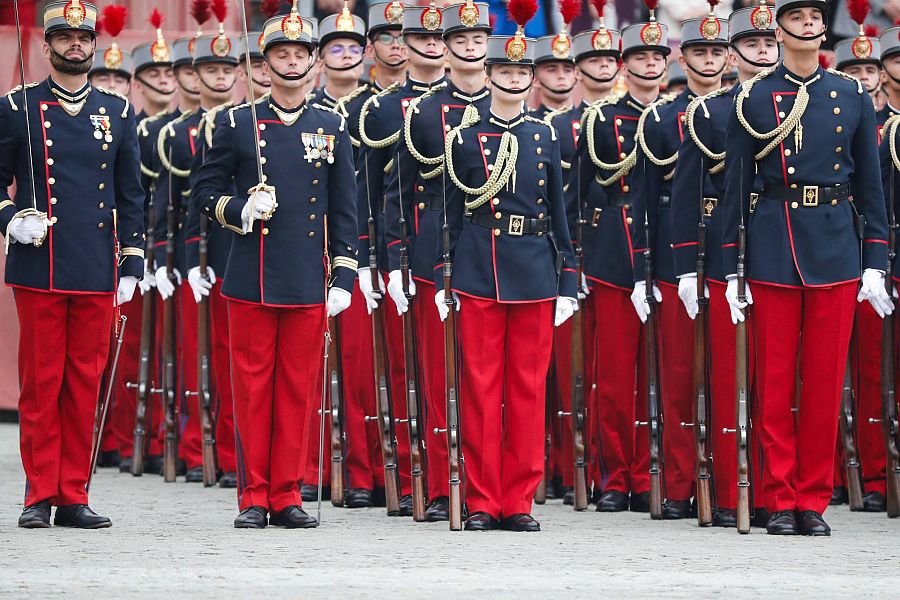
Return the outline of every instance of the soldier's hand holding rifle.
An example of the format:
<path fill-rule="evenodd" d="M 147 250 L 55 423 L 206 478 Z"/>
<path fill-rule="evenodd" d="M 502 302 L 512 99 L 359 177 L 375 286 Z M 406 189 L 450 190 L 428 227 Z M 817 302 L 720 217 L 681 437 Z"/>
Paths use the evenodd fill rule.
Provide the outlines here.
<path fill-rule="evenodd" d="M 387 288 L 388 293 L 394 301 L 400 316 L 408 310 L 409 302 L 404 291 L 401 271 L 397 269 L 390 272 Z M 409 296 L 415 296 L 416 292 L 416 286 L 414 280 L 410 277 L 409 284 Z"/>

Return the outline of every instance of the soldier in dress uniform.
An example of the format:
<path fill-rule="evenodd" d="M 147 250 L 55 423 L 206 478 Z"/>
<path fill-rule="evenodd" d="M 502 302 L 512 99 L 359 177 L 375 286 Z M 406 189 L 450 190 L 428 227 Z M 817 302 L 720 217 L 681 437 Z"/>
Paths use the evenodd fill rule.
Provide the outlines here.
<path fill-rule="evenodd" d="M 876 115 L 877 122 L 883 126 L 889 117 L 900 113 L 900 30 L 895 26 L 884 31 L 879 39 L 881 64 L 882 68 L 883 88 L 888 96 L 886 104 Z"/>
<path fill-rule="evenodd" d="M 687 107 L 683 124 L 684 138 L 678 152 L 678 168 L 673 179 L 671 196 L 672 248 L 675 274 L 678 278 L 679 296 L 690 318 L 695 319 L 699 309 L 697 288 L 698 224 L 701 217 L 705 225 L 705 280 L 709 292 L 707 305 L 711 414 L 708 423 L 714 490 L 717 510 L 713 516 L 713 526 L 736 527 L 737 469 L 734 434 L 723 430 L 733 430 L 736 422 L 735 383 L 735 332 L 725 294 L 725 276 L 719 244 L 723 229 L 725 212 L 718 204 L 724 197 L 725 137 L 729 113 L 739 88 L 723 88 L 694 99 Z M 741 80 L 745 81 L 777 62 L 778 52 L 774 30 L 774 12 L 766 4 L 736 10 L 729 18 L 729 37 L 738 66 Z M 767 521 L 762 508 L 756 508 L 757 523 Z"/>
<path fill-rule="evenodd" d="M 835 68 L 853 76 L 860 80 L 866 90 L 873 99 L 881 92 L 882 86 L 880 52 L 880 40 L 875 26 L 867 26 L 863 24 L 869 12 L 869 0 L 857 0 L 852 3 L 854 7 L 851 11 L 851 18 L 858 19 L 859 31 L 857 36 L 837 41 L 834 48 L 835 58 Z M 878 123 L 879 128 L 883 125 L 882 121 Z"/>
<path fill-rule="evenodd" d="M 487 117 L 465 121 L 448 133 L 446 145 L 446 219 L 451 243 L 444 258 L 439 244 L 434 270 L 435 300 L 443 320 L 452 308 L 459 311 L 461 434 L 466 467 L 466 530 L 540 531 L 540 524 L 530 515 L 533 496 L 543 476 L 543 442 L 546 375 L 552 350 L 553 328 L 565 322 L 577 310 L 574 256 L 566 220 L 558 138 L 552 127 L 524 112 L 524 101 L 533 83 L 535 40 L 524 37 L 524 24 L 533 14 L 518 0 L 511 1 L 510 12 L 520 24 L 514 36 L 489 36 L 486 69 L 491 82 L 491 105 Z M 441 265 L 445 258 L 453 262 L 451 309 L 445 301 Z"/>
<path fill-rule="evenodd" d="M 215 129 L 213 143 L 191 191 L 203 214 L 236 233 L 227 263 L 222 294 L 227 298 L 239 464 L 238 499 L 241 512 L 233 524 L 239 528 L 262 528 L 268 524 L 294 528 L 317 527 L 317 521 L 305 513 L 297 484 L 306 458 L 310 406 L 319 404 L 326 315 L 334 316 L 349 306 L 356 265 L 355 180 L 353 176 L 352 148 L 344 119 L 323 107 L 305 102 L 306 79 L 315 65 L 312 19 L 298 16 L 295 3 L 290 12 L 265 22 L 263 50 L 272 82 L 272 94 L 256 104 L 256 115 L 247 104 L 228 110 L 227 123 Z M 256 144 L 262 157 L 263 181 L 259 181 Z"/>
<path fill-rule="evenodd" d="M 240 35 L 238 44 L 240 53 L 239 62 L 241 68 L 239 72 L 246 81 L 247 86 L 251 89 L 253 98 L 257 99 L 268 93 L 271 87 L 271 81 L 269 76 L 263 72 L 265 61 L 262 52 L 262 31 L 252 31 L 247 34 L 246 41 L 244 34 Z M 248 71 L 245 56 L 246 47 L 250 48 L 249 60 L 250 70 Z"/>
<path fill-rule="evenodd" d="M 405 7 L 403 11 L 403 36 L 409 53 L 409 74 L 404 85 L 394 85 L 365 101 L 360 114 L 360 133 L 361 146 L 357 160 L 359 248 L 360 255 L 368 256 L 370 244 L 376 244 L 379 272 L 377 276 L 379 290 L 375 290 L 368 266 L 360 268 L 358 275 L 359 286 L 370 312 L 384 297 L 383 273 L 389 272 L 388 253 L 385 240 L 384 205 L 383 198 L 396 143 L 402 134 L 404 116 L 411 101 L 444 81 L 444 42 L 442 38 L 441 12 L 433 5 L 419 7 Z M 405 388 L 405 369 L 403 349 L 402 321 L 394 309 L 385 311 L 385 328 L 384 337 L 387 348 L 388 375 L 394 418 L 406 419 L 406 403 L 402 401 Z M 412 516 L 412 506 L 408 432 L 402 423 L 397 429 L 397 451 L 400 480 L 400 516 Z M 372 483 L 351 481 L 348 486 L 348 501 L 364 503 Z M 375 219 L 376 239 L 370 241 L 367 223 L 370 215 Z M 355 418 L 348 414 L 348 420 Z"/>
<path fill-rule="evenodd" d="M 690 101 L 720 88 L 722 74 L 729 62 L 728 24 L 726 20 L 715 17 L 710 6 L 709 16 L 685 20 L 682 24 L 681 55 L 678 59 L 686 74 L 689 85 L 677 96 L 666 95 L 647 109 L 638 125 L 639 146 L 636 159 L 633 208 L 638 226 L 633 237 L 634 267 L 634 291 L 631 298 L 639 317 L 644 322 L 648 316 L 646 284 L 644 270 L 644 250 L 650 245 L 654 261 L 654 294 L 659 302 L 659 342 L 662 409 L 668 426 L 663 429 L 664 472 L 666 497 L 663 509 L 663 519 L 690 518 L 695 470 L 694 429 L 678 425 L 692 422 L 694 400 L 693 367 L 693 323 L 678 301 L 677 297 L 696 289 L 696 279 L 675 277 L 672 241 L 671 216 L 672 181 L 677 169 L 678 150 L 686 133 L 684 115 Z M 692 216 L 699 219 L 698 210 Z"/>
<path fill-rule="evenodd" d="M 594 353 L 597 406 L 594 435 L 601 440 L 599 456 L 601 497 L 596 505 L 599 512 L 649 511 L 649 443 L 644 429 L 635 429 L 634 422 L 646 414 L 647 408 L 643 353 L 638 350 L 643 345 L 641 325 L 629 299 L 633 285 L 633 263 L 631 242 L 635 229 L 632 211 L 637 124 L 645 108 L 656 99 L 665 70 L 665 58 L 670 51 L 667 45 L 667 27 L 653 20 L 632 25 L 622 31 L 621 40 L 623 66 L 628 93 L 619 98 L 613 96 L 595 103 L 584 110 L 583 129 L 568 180 L 567 206 L 579 206 L 587 228 L 584 264 L 585 276 L 591 286 L 595 318 Z M 611 43 L 619 39 L 616 31 L 600 29 L 597 36 L 607 37 L 602 47 L 616 47 Z"/>
<path fill-rule="evenodd" d="M 669 63 L 667 70 L 666 85 L 665 90 L 667 94 L 671 94 L 678 95 L 684 90 L 688 83 L 687 76 L 679 61 L 675 60 Z"/>
<path fill-rule="evenodd" d="M 110 527 L 111 521 L 89 509 L 87 484 L 91 467 L 91 438 L 102 373 L 109 350 L 115 305 L 130 301 L 143 269 L 143 204 L 134 113 L 126 97 L 89 85 L 87 79 L 95 47 L 97 7 L 87 2 L 49 2 L 43 9 L 45 40 L 42 50 L 52 73 L 45 81 L 11 91 L 0 104 L 0 223 L 7 242 L 6 283 L 13 287 L 19 321 L 20 445 L 26 478 L 25 507 L 18 526 L 30 528 L 49 528 L 51 505 L 57 506 L 54 524 L 82 528 Z M 16 199 L 10 199 L 6 191 L 15 178 L 17 185 Z"/>
<path fill-rule="evenodd" d="M 739 82 L 739 73 L 737 68 L 727 68 L 723 74 L 722 79 L 722 85 L 730 90 L 736 86 Z"/>
<path fill-rule="evenodd" d="M 544 36 L 537 39 L 535 53 L 535 75 L 538 85 L 536 91 L 540 98 L 540 105 L 531 112 L 533 116 L 543 119 L 551 112 L 571 106 L 572 93 L 576 85 L 577 79 L 572 49 L 572 42 L 568 32 L 569 23 L 580 13 L 581 3 L 577 0 L 565 0 L 559 4 L 563 14 L 565 26 L 559 34 Z"/>
<path fill-rule="evenodd" d="M 875 110 L 862 84 L 854 78 L 819 66 L 818 51 L 826 31 L 827 2 L 816 0 L 779 0 L 776 5 L 776 38 L 783 47 L 783 62 L 744 83 L 731 112 L 727 137 L 726 192 L 726 220 L 723 238 L 723 262 L 728 281 L 726 296 L 735 313 L 752 303 L 756 367 L 756 386 L 762 418 L 758 427 L 765 457 L 762 495 L 771 514 L 767 527 L 769 534 L 831 535 L 822 515 L 831 497 L 838 407 L 857 298 L 870 301 L 881 316 L 893 308 L 884 286 L 887 247 L 886 214 L 876 154 Z M 741 222 L 747 226 L 747 302 L 737 299 L 736 245 Z M 763 187 L 751 215 L 749 209 L 754 177 L 757 172 Z M 793 411 L 797 366 L 802 383 L 796 423 Z"/>
<path fill-rule="evenodd" d="M 395 153 L 395 163 L 385 191 L 385 233 L 390 273 L 387 288 L 400 314 L 409 309 L 400 271 L 400 251 L 403 243 L 407 245 L 411 275 L 409 293 L 425 299 L 415 303 L 420 371 L 427 410 L 427 422 L 419 426 L 426 440 L 429 508 L 425 511 L 427 521 L 446 521 L 449 517 L 449 466 L 446 434 L 434 432 L 446 427 L 443 330 L 436 307 L 431 300 L 434 296 L 433 282 L 434 252 L 441 238 L 444 185 L 443 168 L 445 137 L 450 130 L 468 119 L 487 118 L 490 99 L 485 79 L 484 66 L 490 29 L 488 4 L 469 2 L 447 6 L 441 11 L 449 74 L 448 81 L 414 100 L 406 112 L 402 132 Z M 401 231 L 400 216 L 406 221 L 406 231 Z"/>
<path fill-rule="evenodd" d="M 102 87 L 128 97 L 131 89 L 132 65 L 131 53 L 120 49 L 116 46 L 97 48 L 94 57 L 94 63 L 88 75 L 92 87 Z"/>
<path fill-rule="evenodd" d="M 238 52 L 236 38 L 220 33 L 195 37 L 193 67 L 200 85 L 200 104 L 197 111 L 185 113 L 162 129 L 157 142 L 158 158 L 164 169 L 158 180 L 153 199 L 155 218 L 154 234 L 159 253 L 155 278 L 157 288 L 163 301 L 175 294 L 176 288 L 169 279 L 162 257 L 167 233 L 167 210 L 169 203 L 173 204 L 179 225 L 176 232 L 176 270 L 178 318 L 178 374 L 182 430 L 179 437 L 179 453 L 186 466 L 185 481 L 202 482 L 202 445 L 199 415 L 192 397 L 183 395 L 185 391 L 196 392 L 198 385 L 197 336 L 197 307 L 192 288 L 198 286 L 199 268 L 188 286 L 180 286 L 182 275 L 195 266 L 189 257 L 196 251 L 199 230 L 185 226 L 191 173 L 197 152 L 201 149 L 200 127 L 210 110 L 230 100 L 237 76 Z M 212 227 L 210 236 L 209 271 L 210 282 L 215 285 L 217 272 L 224 273 L 231 236 L 224 229 Z"/>
<path fill-rule="evenodd" d="M 362 18 L 351 13 L 346 1 L 341 13 L 325 17 L 320 24 L 319 52 L 319 63 L 326 76 L 326 83 L 315 91 L 311 102 L 334 109 L 339 99 L 351 93 L 359 87 L 359 81 L 363 71 L 363 54 L 366 41 L 366 27 Z"/>

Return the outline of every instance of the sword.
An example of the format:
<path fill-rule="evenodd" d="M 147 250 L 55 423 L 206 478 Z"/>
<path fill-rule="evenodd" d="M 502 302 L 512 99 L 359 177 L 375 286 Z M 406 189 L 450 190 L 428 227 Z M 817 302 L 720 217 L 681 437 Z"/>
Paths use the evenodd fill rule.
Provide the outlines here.
<path fill-rule="evenodd" d="M 34 165 L 30 125 L 30 121 L 26 87 L 24 60 L 24 54 L 20 21 L 18 0 L 14 0 L 14 8 L 19 58 L 19 66 L 23 103 L 22 101 L 26 125 L 26 138 L 28 150 L 29 178 L 31 186 L 31 201 L 32 207 L 18 212 L 16 217 L 36 216 L 40 217 L 50 227 L 46 212 L 37 211 L 36 191 L 34 177 Z M 46 228 L 43 237 L 32 240 L 33 246 L 38 248 L 42 245 L 47 233 Z"/>

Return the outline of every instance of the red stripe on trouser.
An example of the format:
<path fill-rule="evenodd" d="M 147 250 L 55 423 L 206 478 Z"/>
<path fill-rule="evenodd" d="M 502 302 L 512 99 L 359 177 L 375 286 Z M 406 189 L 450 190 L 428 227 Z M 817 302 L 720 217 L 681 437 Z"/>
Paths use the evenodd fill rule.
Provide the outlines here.
<path fill-rule="evenodd" d="M 113 432 L 109 439 L 113 440 L 123 459 L 133 455 L 133 435 L 135 420 L 137 390 L 128 388 L 126 383 L 138 383 L 143 304 L 141 295 L 137 292 L 131 301 L 121 306 L 121 314 L 127 317 L 127 323 L 120 355 L 117 376 L 114 388 L 114 401 L 115 409 L 107 420 L 113 423 Z"/>
<path fill-rule="evenodd" d="M 421 403 L 426 409 L 425 418 L 420 428 L 424 433 L 426 443 L 427 463 L 428 494 L 431 499 L 449 495 L 449 472 L 447 438 L 445 433 L 434 433 L 434 428 L 442 429 L 446 427 L 446 400 L 444 358 L 444 330 L 434 300 L 435 290 L 434 285 L 417 281 L 417 296 L 414 309 L 418 328 L 420 379 L 425 401 Z"/>
<path fill-rule="evenodd" d="M 354 287 L 351 306 L 339 315 L 342 375 L 343 379 L 344 428 L 347 440 L 344 465 L 346 478 L 345 487 L 371 489 L 383 485 L 384 480 L 378 435 L 377 423 L 365 423 L 365 415 L 375 415 L 375 397 L 373 367 L 373 348 L 371 319 L 367 313 L 365 300 L 361 293 L 357 282 Z"/>
<path fill-rule="evenodd" d="M 554 328 L 553 359 L 551 368 L 555 370 L 554 379 L 556 384 L 553 389 L 551 407 L 553 407 L 550 417 L 554 424 L 552 441 L 554 474 L 562 477 L 563 486 L 572 488 L 574 484 L 574 453 L 572 437 L 572 417 L 568 416 L 558 417 L 558 411 L 571 412 L 572 402 L 571 360 L 572 346 L 572 318 L 559 327 Z"/>
<path fill-rule="evenodd" d="M 851 354 L 855 375 L 854 379 L 857 392 L 856 420 L 857 426 L 857 434 L 856 438 L 865 491 L 885 493 L 886 455 L 879 422 L 869 424 L 869 419 L 881 419 L 881 370 L 882 320 L 867 301 L 857 305 L 856 314 L 856 342 L 851 344 Z"/>
<path fill-rule="evenodd" d="M 217 406 L 215 435 L 218 466 L 223 472 L 234 472 L 236 468 L 234 419 L 234 409 L 231 379 L 228 320 L 228 303 L 221 293 L 222 280 L 219 280 L 212 289 L 209 297 L 210 309 L 211 346 L 213 371 L 212 376 Z"/>
<path fill-rule="evenodd" d="M 20 329 L 18 359 L 20 393 L 18 406 L 20 425 L 20 449 L 26 477 L 26 507 L 48 498 L 53 505 L 85 504 L 88 500 L 85 488 L 90 469 L 92 430 L 102 374 L 108 355 L 113 313 L 113 298 L 109 295 L 72 295 L 34 292 L 18 288 L 14 293 Z"/>
<path fill-rule="evenodd" d="M 694 398 L 693 373 L 694 322 L 689 318 L 677 294 L 677 285 L 659 284 L 663 300 L 659 306 L 659 358 L 662 404 L 665 425 L 663 429 L 663 445 L 665 488 L 666 498 L 674 500 L 691 499 L 695 472 L 694 434 L 691 427 L 681 428 L 680 423 L 692 423 Z"/>
<path fill-rule="evenodd" d="M 325 316 L 323 307 L 283 309 L 230 301 L 228 305 L 235 415 L 246 483 L 238 492 L 240 509 L 258 505 L 274 512 L 302 502 L 297 485 L 306 456 L 309 406 L 316 403 L 318 374 L 323 348 Z"/>
<path fill-rule="evenodd" d="M 386 296 L 384 307 L 384 339 L 386 351 L 387 371 L 390 397 L 392 404 L 392 411 L 395 419 L 406 419 L 408 414 L 407 405 L 405 367 L 402 320 L 398 314 L 395 303 Z M 409 432 L 407 423 L 395 423 L 396 457 L 399 474 L 400 486 L 402 495 L 412 493 Z"/>
<path fill-rule="evenodd" d="M 595 319 L 594 351 L 597 410 L 593 419 L 596 426 L 594 437 L 598 440 L 601 475 L 606 475 L 601 489 L 636 493 L 649 491 L 649 441 L 646 427 L 635 428 L 635 420 L 646 421 L 647 407 L 646 374 L 644 351 L 643 328 L 630 300 L 630 291 L 598 285 L 593 288 Z"/>
<path fill-rule="evenodd" d="M 466 297 L 462 301 L 459 322 L 459 337 L 462 361 L 460 407 L 466 475 L 466 501 L 470 513 L 482 511 L 497 517 L 530 512 L 534 493 L 542 477 L 545 392 L 545 379 L 552 347 L 553 302 L 506 304 Z"/>
<path fill-rule="evenodd" d="M 187 469 L 202 466 L 202 438 L 200 426 L 198 398 L 194 395 L 185 397 L 185 389 L 196 393 L 199 387 L 197 334 L 198 330 L 198 310 L 190 286 L 186 283 L 176 288 L 176 297 L 179 316 L 178 326 L 176 332 L 178 343 L 178 401 L 181 408 L 179 426 L 179 457 L 186 462 Z"/>
<path fill-rule="evenodd" d="M 754 303 L 753 316 L 758 373 L 756 384 L 760 403 L 761 439 L 765 455 L 764 488 L 765 505 L 771 511 L 798 509 L 823 512 L 828 505 L 833 485 L 835 440 L 838 427 L 838 408 L 852 327 L 857 284 L 851 283 L 823 289 L 792 289 L 757 284 L 753 288 Z M 796 427 L 791 409 L 795 392 L 795 369 L 799 358 L 802 386 Z"/>

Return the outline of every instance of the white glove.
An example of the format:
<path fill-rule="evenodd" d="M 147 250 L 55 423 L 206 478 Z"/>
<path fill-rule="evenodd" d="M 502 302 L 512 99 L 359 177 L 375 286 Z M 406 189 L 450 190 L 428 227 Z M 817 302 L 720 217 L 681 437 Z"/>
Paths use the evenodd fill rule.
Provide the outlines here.
<path fill-rule="evenodd" d="M 168 279 L 166 267 L 165 266 L 157 268 L 155 275 L 156 286 L 161 296 L 164 301 L 173 295 L 175 290 L 175 286 Z M 177 269 L 173 269 L 177 284 L 180 285 L 182 281 L 181 275 Z"/>
<path fill-rule="evenodd" d="M 679 277 L 678 295 L 684 305 L 690 319 L 694 320 L 699 312 L 699 308 L 697 290 L 697 277 L 695 273 L 691 273 Z M 708 286 L 704 285 L 704 297 L 709 299 L 709 291 Z"/>
<path fill-rule="evenodd" d="M 188 273 L 188 282 L 191 288 L 196 303 L 200 303 L 203 297 L 209 295 L 209 291 L 216 282 L 216 276 L 212 267 L 207 265 L 207 272 L 209 277 L 208 281 L 201 276 L 200 267 L 196 266 L 191 268 Z"/>
<path fill-rule="evenodd" d="M 242 222 L 244 233 L 248 232 L 252 229 L 252 225 L 254 220 L 268 219 L 271 215 L 277 205 L 274 190 L 252 190 L 241 214 Z"/>
<path fill-rule="evenodd" d="M 389 281 L 387 287 L 388 294 L 391 296 L 397 308 L 398 314 L 401 315 L 407 311 L 409 303 L 404 292 L 402 280 L 402 275 L 400 270 L 392 270 L 389 275 Z M 414 281 L 410 276 L 409 285 L 409 292 L 411 296 L 415 296 L 416 292 L 416 286 Z"/>
<path fill-rule="evenodd" d="M 130 301 L 133 297 L 135 289 L 138 283 L 138 278 L 134 276 L 123 276 L 119 281 L 117 291 L 117 304 L 120 305 L 124 304 Z"/>
<path fill-rule="evenodd" d="M 151 289 L 156 286 L 155 274 L 151 271 L 145 267 L 145 271 L 140 281 L 138 282 L 138 286 L 142 296 L 146 293 Z"/>
<path fill-rule="evenodd" d="M 435 294 L 434 300 L 438 310 L 441 321 L 444 322 L 449 314 L 449 307 L 444 303 L 445 297 L 444 290 L 442 289 Z M 461 305 L 459 297 L 455 292 L 451 292 L 452 298 L 455 303 L 455 308 L 457 312 L 460 310 Z"/>
<path fill-rule="evenodd" d="M 587 279 L 582 272 L 580 286 L 577 293 L 578 300 L 584 300 L 589 295 L 591 291 L 588 285 Z"/>
<path fill-rule="evenodd" d="M 745 284 L 745 290 L 746 302 L 740 302 L 737 297 L 737 279 L 733 277 L 728 280 L 726 291 L 726 299 L 730 305 L 731 319 L 734 325 L 745 320 L 745 314 L 741 311 L 754 302 L 749 284 Z"/>
<path fill-rule="evenodd" d="M 567 321 L 578 309 L 578 303 L 574 298 L 568 297 L 560 297 L 556 299 L 554 327 L 558 327 Z"/>
<path fill-rule="evenodd" d="M 371 315 L 373 311 L 384 296 L 385 290 L 383 279 L 380 272 L 377 273 L 378 291 L 374 290 L 372 284 L 372 280 L 369 267 L 362 267 L 357 270 L 360 289 L 366 301 L 367 312 Z"/>
<path fill-rule="evenodd" d="M 857 299 L 858 303 L 867 299 L 871 305 L 881 318 L 891 314 L 894 309 L 893 303 L 886 290 L 885 283 L 885 274 L 879 270 L 868 268 L 863 271 L 861 279 L 861 284 Z"/>
<path fill-rule="evenodd" d="M 631 300 L 642 323 L 645 323 L 650 313 L 649 305 L 646 300 L 646 285 L 645 281 L 640 281 L 635 283 L 634 289 L 631 296 Z M 653 283 L 653 295 L 657 303 L 662 302 L 661 292 L 657 286 Z"/>
<path fill-rule="evenodd" d="M 28 215 L 26 216 L 13 219 L 9 226 L 8 235 L 13 237 L 15 241 L 24 244 L 31 244 L 36 240 L 42 240 L 47 233 L 47 228 L 49 221 L 45 218 L 34 215 Z"/>
<path fill-rule="evenodd" d="M 337 287 L 333 287 L 328 290 L 326 305 L 327 315 L 329 317 L 334 317 L 348 308 L 351 304 L 352 297 L 350 293 L 343 289 Z"/>

